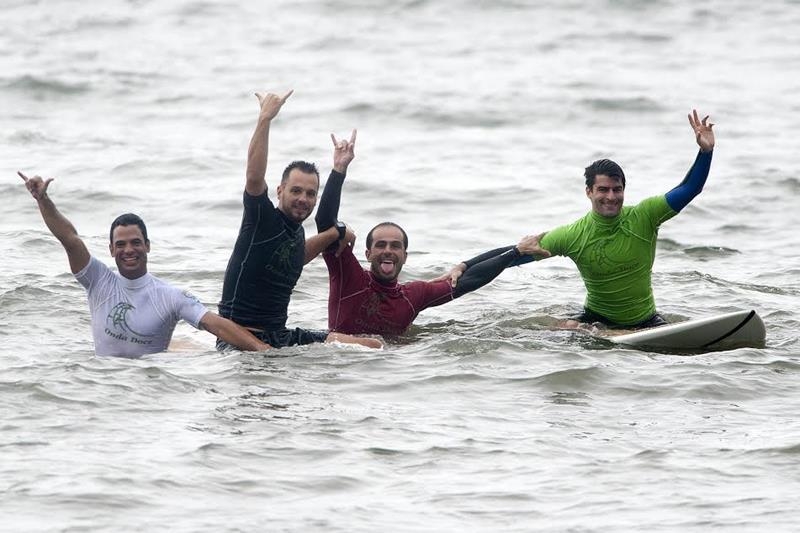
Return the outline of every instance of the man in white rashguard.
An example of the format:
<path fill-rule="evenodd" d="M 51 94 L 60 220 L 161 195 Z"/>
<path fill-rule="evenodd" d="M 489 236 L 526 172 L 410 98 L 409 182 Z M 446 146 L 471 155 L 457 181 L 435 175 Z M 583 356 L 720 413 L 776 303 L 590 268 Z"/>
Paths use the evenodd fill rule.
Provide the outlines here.
<path fill-rule="evenodd" d="M 109 249 L 116 262 L 118 273 L 114 273 L 109 267 L 91 255 L 72 224 L 57 209 L 46 192 L 52 178 L 45 180 L 38 176 L 30 178 L 18 171 L 30 193 L 36 200 L 45 223 L 66 250 L 71 270 L 80 284 L 87 289 L 96 355 L 134 357 L 167 350 L 177 321 L 183 319 L 196 328 L 206 330 L 228 343 L 244 350 L 261 351 L 271 348 L 244 328 L 210 311 L 192 295 L 147 273 L 147 254 L 151 251 L 146 227 L 140 217 L 130 213 L 119 216 L 111 225 Z"/>

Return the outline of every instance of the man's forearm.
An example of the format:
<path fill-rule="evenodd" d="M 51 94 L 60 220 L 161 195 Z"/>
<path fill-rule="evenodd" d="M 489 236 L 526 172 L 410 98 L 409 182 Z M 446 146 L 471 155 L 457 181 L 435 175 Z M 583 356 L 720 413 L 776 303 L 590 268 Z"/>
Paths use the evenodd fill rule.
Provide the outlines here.
<path fill-rule="evenodd" d="M 257 125 L 250 142 L 248 150 L 248 156 L 246 173 L 247 187 L 248 192 L 254 195 L 262 194 L 263 190 L 258 190 L 265 187 L 265 177 L 267 165 L 270 122 L 269 120 L 259 118 Z"/>
<path fill-rule="evenodd" d="M 486 260 L 497 256 L 514 248 L 514 246 L 510 245 L 490 250 L 463 262 L 462 264 L 467 265 L 465 270 L 482 262 Z"/>
<path fill-rule="evenodd" d="M 320 233 L 335 225 L 338 217 L 338 213 L 340 206 L 342 189 L 346 174 L 332 170 L 326 183 L 322 194 L 315 219 L 317 230 Z"/>
<path fill-rule="evenodd" d="M 680 184 L 666 194 L 666 199 L 669 205 L 674 211 L 679 212 L 695 197 L 701 192 L 703 188 L 710 170 L 710 166 L 713 154 L 713 150 L 705 151 L 700 150 L 695 161 Z"/>
<path fill-rule="evenodd" d="M 335 227 L 331 226 L 326 230 L 306 239 L 305 244 L 305 259 L 304 264 L 308 263 L 329 247 L 339 240 L 339 232 Z"/>
<path fill-rule="evenodd" d="M 38 205 L 45 224 L 51 232 L 60 242 L 66 251 L 71 270 L 74 274 L 79 272 L 90 262 L 90 255 L 85 245 L 79 236 L 76 229 L 70 221 L 60 213 L 50 198 L 46 194 L 37 200 Z"/>
<path fill-rule="evenodd" d="M 76 228 L 73 225 L 66 217 L 62 215 L 48 195 L 44 195 L 37 203 L 43 219 L 46 225 L 51 232 L 65 247 L 73 242 L 71 241 L 78 236 Z"/>
<path fill-rule="evenodd" d="M 227 343 L 242 350 L 251 351 L 262 351 L 271 347 L 264 343 L 257 338 L 248 330 L 229 320 L 210 312 L 205 315 L 201 321 L 203 326 L 211 333 Z"/>
<path fill-rule="evenodd" d="M 495 254 L 479 262 L 469 265 L 466 271 L 458 280 L 458 284 L 453 290 L 453 297 L 455 298 L 484 286 L 495 278 L 505 269 L 521 258 L 521 255 L 515 246 L 505 247 L 504 251 Z M 502 249 L 496 249 L 481 255 L 487 255 Z"/>

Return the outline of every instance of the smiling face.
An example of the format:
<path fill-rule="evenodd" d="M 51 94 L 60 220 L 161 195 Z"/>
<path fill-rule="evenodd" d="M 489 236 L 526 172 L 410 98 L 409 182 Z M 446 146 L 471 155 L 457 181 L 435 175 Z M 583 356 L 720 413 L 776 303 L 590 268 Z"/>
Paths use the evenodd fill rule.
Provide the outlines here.
<path fill-rule="evenodd" d="M 392 282 L 397 279 L 407 258 L 407 255 L 403 232 L 398 227 L 390 225 L 382 225 L 373 229 L 371 233 L 372 241 L 366 252 L 366 257 L 371 266 L 371 271 L 376 279 L 382 282 Z"/>
<path fill-rule="evenodd" d="M 319 185 L 319 177 L 315 174 L 306 172 L 294 167 L 289 173 L 287 178 L 277 187 L 278 209 L 282 212 L 291 220 L 297 223 L 301 223 L 310 216 L 316 204 Z"/>
<path fill-rule="evenodd" d="M 150 245 L 137 225 L 119 225 L 114 228 L 112 235 L 112 240 L 109 246 L 110 251 L 115 260 L 120 275 L 129 279 L 136 279 L 147 273 L 147 255 L 150 250 Z"/>
<path fill-rule="evenodd" d="M 586 194 L 592 204 L 592 210 L 601 216 L 610 218 L 618 215 L 622 207 L 624 199 L 624 186 L 620 179 L 612 178 L 604 174 L 598 174 L 595 178 L 594 184 L 590 187 L 586 187 Z"/>

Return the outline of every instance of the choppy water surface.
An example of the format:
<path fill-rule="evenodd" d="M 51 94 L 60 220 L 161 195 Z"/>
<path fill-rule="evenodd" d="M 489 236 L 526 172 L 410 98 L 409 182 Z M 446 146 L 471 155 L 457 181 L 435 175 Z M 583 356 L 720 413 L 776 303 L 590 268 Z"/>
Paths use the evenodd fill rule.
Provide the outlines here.
<path fill-rule="evenodd" d="M 796 156 L 800 5 L 795 2 L 646 2 L 314 1 L 249 4 L 219 0 L 117 1 L 97 6 L 68 2 L 6 2 L 1 10 L 6 29 L 0 36 L 0 192 L 5 201 L 0 224 L 0 484 L 2 531 L 644 531 L 795 531 L 800 480 L 798 267 L 800 174 Z M 134 210 L 148 222 L 152 244 L 150 270 L 215 306 L 239 222 L 245 155 L 257 111 L 254 90 L 296 91 L 272 127 L 268 181 L 272 187 L 285 163 L 298 157 L 318 161 L 324 175 L 330 168 L 329 134 L 359 129 L 357 153 L 345 187 L 341 217 L 364 233 L 378 221 L 392 219 L 406 227 L 412 242 L 404 279 L 432 278 L 460 259 L 578 217 L 589 208 L 582 187 L 582 168 L 596 157 L 613 157 L 627 170 L 629 204 L 670 189 L 684 176 L 697 151 L 685 115 L 695 106 L 717 123 L 717 148 L 705 192 L 662 229 L 653 280 L 660 310 L 673 321 L 752 307 L 767 323 L 767 346 L 686 356 L 616 348 L 579 333 L 550 330 L 554 319 L 580 308 L 583 288 L 570 261 L 555 259 L 505 272 L 493 284 L 456 302 L 423 312 L 407 337 L 379 352 L 332 345 L 284 349 L 270 354 L 216 353 L 207 335 L 180 324 L 175 337 L 177 350 L 136 360 L 94 357 L 84 292 L 69 274 L 64 251 L 46 229 L 15 170 L 57 177 L 50 194 L 99 257 L 107 258 L 107 226 L 118 213 Z M 323 263 L 308 266 L 292 299 L 291 325 L 324 327 L 328 279 Z"/>

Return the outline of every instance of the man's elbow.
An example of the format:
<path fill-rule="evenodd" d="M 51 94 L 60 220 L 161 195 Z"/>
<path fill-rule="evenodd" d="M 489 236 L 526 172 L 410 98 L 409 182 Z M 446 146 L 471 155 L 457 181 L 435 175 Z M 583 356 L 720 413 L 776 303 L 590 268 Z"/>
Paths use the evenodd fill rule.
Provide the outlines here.
<path fill-rule="evenodd" d="M 322 216 L 318 212 L 314 219 L 318 233 L 321 233 L 332 227 L 336 221 L 329 221 L 328 217 Z"/>

